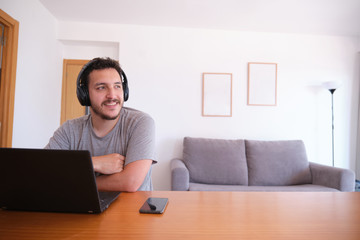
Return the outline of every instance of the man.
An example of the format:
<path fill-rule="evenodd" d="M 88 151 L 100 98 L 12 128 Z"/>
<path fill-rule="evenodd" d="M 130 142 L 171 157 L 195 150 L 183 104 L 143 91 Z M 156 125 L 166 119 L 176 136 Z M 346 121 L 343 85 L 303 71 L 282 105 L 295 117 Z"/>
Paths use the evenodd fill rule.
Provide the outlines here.
<path fill-rule="evenodd" d="M 126 76 L 120 67 L 117 61 L 107 58 L 95 58 L 85 65 L 79 75 L 77 82 L 77 95 L 80 103 L 85 106 L 89 106 L 90 110 L 90 114 L 65 122 L 54 134 L 45 148 L 50 149 L 60 149 L 87 150 L 91 153 L 94 169 L 97 174 L 96 180 L 99 191 L 121 191 L 134 192 L 138 190 L 152 190 L 151 173 L 152 167 L 152 163 L 156 163 L 155 158 L 155 125 L 153 119 L 148 115 L 134 109 L 123 107 L 123 103 L 127 100 L 129 94 L 128 89 Z"/>

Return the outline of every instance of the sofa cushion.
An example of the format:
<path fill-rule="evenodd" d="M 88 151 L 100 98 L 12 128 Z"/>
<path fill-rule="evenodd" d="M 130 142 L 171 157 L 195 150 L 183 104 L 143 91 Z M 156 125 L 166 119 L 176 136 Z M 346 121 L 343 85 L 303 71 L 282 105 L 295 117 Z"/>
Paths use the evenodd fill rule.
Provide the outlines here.
<path fill-rule="evenodd" d="M 189 183 L 189 191 L 228 191 L 251 192 L 340 192 L 336 189 L 320 185 L 308 184 L 299 185 L 279 186 L 254 186 L 232 185 L 217 185 L 209 184 Z"/>
<path fill-rule="evenodd" d="M 190 182 L 226 185 L 224 184 L 233 185 L 248 185 L 248 179 L 247 166 L 245 152 L 245 145 L 244 140 L 229 140 L 217 139 L 195 138 L 185 137 L 184 140 L 183 158 L 186 165 L 189 170 L 190 176 Z"/>
<path fill-rule="evenodd" d="M 249 185 L 254 186 L 281 186 L 303 184 L 307 184 L 312 182 L 310 168 L 305 149 L 304 143 L 300 140 L 278 141 L 263 141 L 245 140 L 246 149 L 246 153 L 249 175 Z"/>

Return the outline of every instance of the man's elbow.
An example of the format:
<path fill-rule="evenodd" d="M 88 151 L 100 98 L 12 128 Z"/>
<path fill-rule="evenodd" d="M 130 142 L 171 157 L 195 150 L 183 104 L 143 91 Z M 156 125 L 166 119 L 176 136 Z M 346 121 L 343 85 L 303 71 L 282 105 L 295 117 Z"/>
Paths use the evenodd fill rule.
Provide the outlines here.
<path fill-rule="evenodd" d="M 97 183 L 99 192 L 100 191 L 112 191 L 131 192 L 136 192 L 140 187 L 142 183 L 141 182 L 131 178 L 125 180 L 113 179 L 108 178 L 113 176 L 108 176 L 104 175 L 102 176 L 97 177 Z"/>
<path fill-rule="evenodd" d="M 128 179 L 128 180 L 125 185 L 124 187 L 123 185 L 124 189 L 123 191 L 130 192 L 136 192 L 140 187 L 142 183 L 140 182 L 136 179 Z"/>
<path fill-rule="evenodd" d="M 133 193 L 137 191 L 138 189 L 138 187 L 134 186 L 126 186 L 124 189 L 125 192 L 128 192 Z"/>

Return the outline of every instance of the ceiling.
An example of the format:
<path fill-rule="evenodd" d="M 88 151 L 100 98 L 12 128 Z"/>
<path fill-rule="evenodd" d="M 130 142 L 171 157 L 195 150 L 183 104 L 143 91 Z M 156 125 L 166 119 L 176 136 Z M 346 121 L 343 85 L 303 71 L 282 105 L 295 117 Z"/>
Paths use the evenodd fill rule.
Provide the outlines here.
<path fill-rule="evenodd" d="M 177 27 L 248 31 L 316 34 L 360 36 L 360 0 L 100 0 L 39 0 L 51 13 L 58 21 L 73 21 L 107 23 Z"/>

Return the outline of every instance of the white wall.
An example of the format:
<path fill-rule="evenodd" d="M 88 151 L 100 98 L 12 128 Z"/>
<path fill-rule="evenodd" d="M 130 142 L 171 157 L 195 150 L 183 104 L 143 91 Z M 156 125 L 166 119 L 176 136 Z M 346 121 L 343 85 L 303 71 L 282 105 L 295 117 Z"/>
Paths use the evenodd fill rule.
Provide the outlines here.
<path fill-rule="evenodd" d="M 61 41 L 63 44 L 63 59 L 79 59 L 88 60 L 92 59 L 96 57 L 109 57 L 118 60 L 119 58 L 119 42 L 114 42 L 82 41 L 71 41 L 73 40 L 68 41 Z"/>
<path fill-rule="evenodd" d="M 331 94 L 320 86 L 321 81 L 342 80 L 343 86 L 335 92 L 335 160 L 337 166 L 355 169 L 356 149 L 356 133 L 357 105 L 359 72 L 358 39 L 349 37 L 259 33 L 173 28 L 149 27 L 122 25 L 59 22 L 59 39 L 69 39 L 99 41 L 118 41 L 120 47 L 119 58 L 122 66 L 128 75 L 130 87 L 130 99 L 126 105 L 146 111 L 155 118 L 157 126 L 157 144 L 159 164 L 155 167 L 153 176 L 156 189 L 170 189 L 169 161 L 173 158 L 182 156 L 182 140 L 184 136 L 221 138 L 274 139 L 304 139 L 307 148 L 309 160 L 330 165 L 331 161 Z M 202 72 L 233 72 L 233 118 L 213 118 L 201 116 L 201 76 Z M 278 107 L 255 107 L 246 105 L 247 91 L 247 63 L 252 61 L 259 62 L 278 62 Z M 92 34 L 94 27 L 99 30 L 96 35 Z"/>
<path fill-rule="evenodd" d="M 322 81 L 337 80 L 343 81 L 342 87 L 335 92 L 335 160 L 337 166 L 355 169 L 356 149 L 356 134 L 358 110 L 360 60 L 359 58 L 359 38 L 332 36 L 264 33 L 134 26 L 126 25 L 61 22 L 57 23 L 36 0 L 27 1 L 15 0 L 2 8 L 20 21 L 19 60 L 17 82 L 13 145 L 21 147 L 42 147 L 58 126 L 60 117 L 62 58 L 84 58 L 84 48 L 69 47 L 65 42 L 82 42 L 117 43 L 119 48 L 114 55 L 119 57 L 120 62 L 128 77 L 130 88 L 130 98 L 126 105 L 140 109 L 152 115 L 157 124 L 157 148 L 159 164 L 155 165 L 153 173 L 154 186 L 156 190 L 170 190 L 170 178 L 169 163 L 172 158 L 182 156 L 182 140 L 184 136 L 222 138 L 239 138 L 264 140 L 281 139 L 300 139 L 305 140 L 309 161 L 331 165 L 331 102 L 330 93 L 319 86 Z M 202 72 L 233 72 L 233 116 L 229 118 L 201 117 Z M 246 105 L 247 93 L 247 62 L 278 62 L 278 107 L 255 107 Z M 36 30 L 31 18 L 34 14 L 39 16 L 40 20 L 34 19 L 35 23 L 39 22 L 45 25 L 45 31 Z M 28 6 L 33 10 L 31 15 L 25 10 Z M 21 125 L 26 118 L 25 126 Z"/>
<path fill-rule="evenodd" d="M 357 132 L 358 132 L 356 144 L 357 148 L 356 162 L 356 170 L 355 168 L 357 179 L 359 179 L 360 177 L 360 94 L 359 94 L 357 100 L 355 95 L 354 97 L 356 102 L 357 101 L 359 104 L 358 117 L 356 123 L 357 121 Z M 359 36 L 358 47 L 358 55 L 360 55 L 360 38 Z M 359 65 L 359 76 L 360 74 L 360 63 Z M 360 83 L 360 78 L 359 81 Z M 360 89 L 359 90 L 360 92 Z"/>
<path fill-rule="evenodd" d="M 44 147 L 48 141 L 53 132 L 58 126 L 60 122 L 61 91 L 62 71 L 62 50 L 61 43 L 56 39 L 57 31 L 57 22 L 51 14 L 36 0 L 14 0 L 10 1 L 1 1 L 1 9 L 19 22 L 18 60 L 17 65 L 15 96 L 15 104 L 13 130 L 13 147 Z"/>

